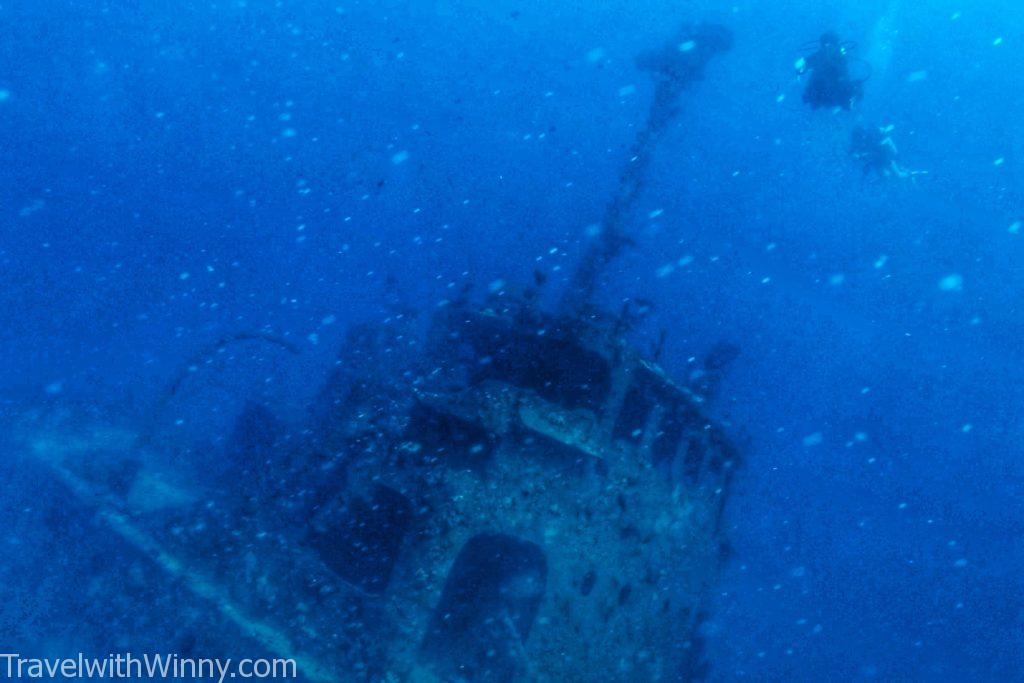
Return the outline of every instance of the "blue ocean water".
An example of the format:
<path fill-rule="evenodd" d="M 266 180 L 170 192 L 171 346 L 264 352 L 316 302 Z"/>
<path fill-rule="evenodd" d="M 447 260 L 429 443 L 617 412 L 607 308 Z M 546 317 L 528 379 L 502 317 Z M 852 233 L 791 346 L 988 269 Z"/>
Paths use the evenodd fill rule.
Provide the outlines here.
<path fill-rule="evenodd" d="M 30 411 L 73 410 L 145 431 L 155 422 L 187 448 L 181 466 L 194 467 L 217 448 L 245 401 L 258 398 L 286 419 L 303 414 L 352 325 L 393 316 L 397 305 L 428 313 L 470 284 L 483 291 L 545 273 L 552 301 L 565 286 L 617 186 L 655 87 L 634 57 L 663 44 L 684 21 L 714 21 L 730 28 L 735 42 L 683 96 L 677 118 L 660 139 L 630 222 L 636 243 L 607 272 L 600 299 L 611 308 L 634 296 L 654 303 L 635 341 L 650 347 L 666 329 L 661 364 L 677 376 L 722 339 L 742 349 L 720 389 L 716 408 L 745 453 L 725 515 L 731 552 L 702 627 L 711 680 L 1024 681 L 1024 460 L 1024 381 L 1021 204 L 1024 9 L 1006 1 L 735 2 L 471 0 L 124 2 L 38 0 L 0 3 L 0 345 L 0 399 L 9 422 Z M 62 509 L 40 523 L 20 522 L 38 501 L 37 477 L 15 472 L 14 444 L 0 502 L 7 524 L 0 649 L 29 651 L 84 642 L 68 609 L 26 597 L 41 566 L 56 593 L 84 590 L 103 567 L 78 565 L 48 536 Z M 826 29 L 843 35 L 868 79 L 852 112 L 806 107 L 794 65 Z M 261 350 L 215 358 L 215 370 L 187 380 L 188 399 L 160 407 L 161 391 L 197 349 L 245 329 L 287 338 L 301 353 Z M 865 174 L 848 149 L 852 129 L 888 126 L 904 167 L 925 173 L 905 178 Z"/>

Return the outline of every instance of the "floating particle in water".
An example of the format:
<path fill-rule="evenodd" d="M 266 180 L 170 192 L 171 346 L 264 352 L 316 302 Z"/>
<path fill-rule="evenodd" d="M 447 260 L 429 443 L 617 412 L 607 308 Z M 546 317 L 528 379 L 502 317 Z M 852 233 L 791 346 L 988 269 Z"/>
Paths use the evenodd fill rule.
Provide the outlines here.
<path fill-rule="evenodd" d="M 961 428 L 962 433 L 968 433 L 972 431 L 973 427 L 974 426 L 970 423 L 965 423 Z"/>
<path fill-rule="evenodd" d="M 287 138 L 291 138 L 296 137 L 297 133 L 296 129 L 292 128 L 287 128 L 281 131 L 282 137 Z"/>
<path fill-rule="evenodd" d="M 7 89 L 0 89 L 0 102 L 8 101 L 11 97 L 11 91 Z"/>
<path fill-rule="evenodd" d="M 992 46 L 999 46 L 1004 42 L 1002 37 L 998 37 L 993 40 Z"/>
<path fill-rule="evenodd" d="M 955 292 L 962 291 L 963 287 L 963 277 L 958 274 L 951 274 L 944 277 L 939 281 L 938 286 L 940 290 L 948 292 Z"/>
<path fill-rule="evenodd" d="M 319 335 L 314 332 L 307 335 L 307 339 L 310 343 L 314 345 L 318 344 L 319 340 Z"/>
<path fill-rule="evenodd" d="M 504 289 L 506 285 L 505 281 L 501 279 L 498 279 L 493 281 L 489 284 L 488 288 L 491 293 L 496 293 Z"/>
<path fill-rule="evenodd" d="M 588 62 L 592 63 L 596 63 L 600 61 L 604 58 L 606 53 L 604 49 L 599 47 L 597 47 L 592 49 L 586 53 L 586 58 Z"/>
<path fill-rule="evenodd" d="M 802 442 L 805 447 L 811 447 L 819 445 L 823 442 L 823 434 L 820 432 L 815 432 L 804 437 Z"/>
<path fill-rule="evenodd" d="M 687 52 L 691 51 L 696 48 L 696 42 L 692 40 L 688 40 L 677 45 L 680 52 Z"/>
<path fill-rule="evenodd" d="M 1022 226 L 1022 222 L 1018 220 L 1013 222 L 1009 227 L 1008 230 L 1011 234 L 1019 234 Z"/>
<path fill-rule="evenodd" d="M 191 273 L 187 272 L 182 272 L 179 276 L 179 280 L 183 281 L 189 279 Z"/>
<path fill-rule="evenodd" d="M 321 326 L 327 326 L 333 324 L 338 319 L 334 314 L 330 314 L 321 319 Z"/>
<path fill-rule="evenodd" d="M 19 210 L 19 216 L 24 218 L 30 216 L 44 208 L 45 202 L 39 199 L 34 199 L 27 205 Z"/>
<path fill-rule="evenodd" d="M 839 286 L 843 284 L 845 280 L 845 275 L 840 273 L 834 274 L 829 278 L 829 284 L 832 286 Z"/>
<path fill-rule="evenodd" d="M 1005 157 L 1000 157 L 996 159 L 995 159 L 993 163 L 993 165 L 998 167 L 1004 165 L 1005 161 Z"/>
<path fill-rule="evenodd" d="M 61 393 L 63 390 L 63 380 L 59 380 L 49 383 L 45 388 L 45 393 L 49 395 L 55 395 Z"/>
<path fill-rule="evenodd" d="M 919 70 L 910 73 L 907 77 L 906 81 L 910 83 L 921 82 L 927 80 L 929 73 L 927 70 Z"/>
<path fill-rule="evenodd" d="M 886 265 L 888 258 L 886 254 L 882 254 L 875 260 L 874 265 L 874 269 L 880 269 Z"/>
<path fill-rule="evenodd" d="M 620 87 L 618 91 L 618 97 L 623 98 L 628 97 L 636 93 L 636 86 L 631 84 L 624 86 Z"/>
<path fill-rule="evenodd" d="M 954 566 L 957 568 L 963 568 L 967 566 L 968 564 L 968 560 L 966 559 L 960 558 L 962 559 L 959 559 L 954 562 Z"/>
<path fill-rule="evenodd" d="M 395 165 L 399 165 L 403 163 L 408 160 L 410 155 L 408 151 L 403 150 L 394 154 L 391 158 L 391 162 Z"/>
<path fill-rule="evenodd" d="M 658 268 L 655 273 L 656 277 L 661 278 L 666 277 L 675 271 L 675 263 L 668 263 Z"/>
<path fill-rule="evenodd" d="M 649 214 L 649 218 L 651 219 L 655 219 L 662 215 L 665 211 L 662 209 L 656 209 L 658 210 L 651 211 Z"/>

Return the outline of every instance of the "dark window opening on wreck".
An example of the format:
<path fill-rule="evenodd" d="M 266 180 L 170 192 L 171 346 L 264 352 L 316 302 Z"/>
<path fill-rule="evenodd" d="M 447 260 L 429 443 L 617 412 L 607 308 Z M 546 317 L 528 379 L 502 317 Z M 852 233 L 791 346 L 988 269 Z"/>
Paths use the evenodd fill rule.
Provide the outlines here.
<path fill-rule="evenodd" d="M 640 387 L 634 386 L 628 390 L 622 408 L 616 421 L 613 433 L 613 438 L 640 444 L 650 413 L 654 406 L 653 401 L 647 392 L 643 391 Z"/>
<path fill-rule="evenodd" d="M 654 440 L 651 447 L 651 455 L 653 463 L 657 466 L 670 465 L 679 448 L 685 427 L 685 417 L 677 407 L 666 412 L 659 426 L 659 431 Z"/>
<path fill-rule="evenodd" d="M 248 494 L 261 492 L 268 495 L 274 473 L 281 469 L 277 461 L 280 457 L 279 442 L 283 436 L 283 426 L 272 412 L 261 404 L 249 401 L 236 420 L 226 448 L 226 464 L 229 469 L 228 474 L 240 482 Z M 252 491 L 253 486 L 263 491 Z"/>
<path fill-rule="evenodd" d="M 494 449 L 495 440 L 492 434 L 478 425 L 419 403 L 413 410 L 405 434 L 407 440 L 419 444 L 422 457 L 426 459 L 441 459 L 451 466 L 473 468 L 480 466 L 487 462 Z"/>
<path fill-rule="evenodd" d="M 405 496 L 391 488 L 377 484 L 368 495 L 351 498 L 340 512 L 339 523 L 325 530 L 315 532 L 310 539 L 325 564 L 347 582 L 369 593 L 379 594 L 387 588 L 398 554 L 412 518 L 412 505 Z"/>
<path fill-rule="evenodd" d="M 495 330 L 472 339 L 478 358 L 470 377 L 471 384 L 490 379 L 502 381 L 517 387 L 533 390 L 544 399 L 570 409 L 584 408 L 599 414 L 609 393 L 611 381 L 610 369 L 604 358 L 569 341 L 547 336 L 514 334 L 505 330 Z"/>
<path fill-rule="evenodd" d="M 706 449 L 706 445 L 704 441 L 698 438 L 691 438 L 688 443 L 684 458 L 684 467 L 683 471 L 686 482 L 693 484 L 697 482 L 700 476 L 703 462 L 703 456 Z"/>
<path fill-rule="evenodd" d="M 480 534 L 470 539 L 463 547 L 450 570 L 439 602 L 433 613 L 422 644 L 422 655 L 445 680 L 455 678 L 478 681 L 510 681 L 525 668 L 523 645 L 528 636 L 545 590 L 547 573 L 546 557 L 539 545 L 504 534 Z"/>

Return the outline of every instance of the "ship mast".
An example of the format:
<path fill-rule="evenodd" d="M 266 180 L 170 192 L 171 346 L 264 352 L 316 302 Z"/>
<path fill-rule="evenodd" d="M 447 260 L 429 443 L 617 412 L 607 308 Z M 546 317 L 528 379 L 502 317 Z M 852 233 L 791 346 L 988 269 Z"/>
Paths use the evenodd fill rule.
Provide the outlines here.
<path fill-rule="evenodd" d="M 601 275 L 608 265 L 621 254 L 624 248 L 634 243 L 628 222 L 637 198 L 644 187 L 652 155 L 663 133 L 679 114 L 679 99 L 688 86 L 701 78 L 705 67 L 712 57 L 731 48 L 732 40 L 731 31 L 721 26 L 710 23 L 695 26 L 685 25 L 667 45 L 658 50 L 640 55 L 637 61 L 638 68 L 652 73 L 656 81 L 654 96 L 645 125 L 639 132 L 631 147 L 629 158 L 621 173 L 617 190 L 606 209 L 598 231 L 579 265 L 561 302 L 561 312 L 571 316 L 584 316 L 590 308 Z"/>

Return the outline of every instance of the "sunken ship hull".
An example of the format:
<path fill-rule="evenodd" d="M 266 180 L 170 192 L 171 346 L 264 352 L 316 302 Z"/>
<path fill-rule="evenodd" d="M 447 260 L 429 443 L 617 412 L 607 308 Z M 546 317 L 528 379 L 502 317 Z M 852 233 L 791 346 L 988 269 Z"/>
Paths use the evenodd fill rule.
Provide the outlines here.
<path fill-rule="evenodd" d="M 497 308 L 454 305 L 441 310 L 421 345 L 401 325 L 356 329 L 320 395 L 316 417 L 300 443 L 288 445 L 284 430 L 265 408 L 250 406 L 241 417 L 228 450 L 232 495 L 170 494 L 160 472 L 146 469 L 130 437 L 33 431 L 34 462 L 44 465 L 103 530 L 119 536 L 142 561 L 133 593 L 149 626 L 116 618 L 121 629 L 155 628 L 160 610 L 192 613 L 196 632 L 174 632 L 205 652 L 259 652 L 295 660 L 301 677 L 319 681 L 681 681 L 694 679 L 702 665 L 697 633 L 708 591 L 715 583 L 723 555 L 720 521 L 736 456 L 721 428 L 705 415 L 700 397 L 677 385 L 609 330 L 543 314 L 528 306 Z M 124 593 L 124 586 L 111 578 L 104 590 Z M 407 359 L 407 348 L 423 348 L 421 356 Z"/>
<path fill-rule="evenodd" d="M 381 325 L 354 327 L 305 424 L 290 429 L 258 404 L 245 409 L 224 452 L 210 454 L 227 466 L 183 470 L 168 463 L 175 442 L 65 419 L 31 418 L 19 427 L 26 468 L 47 474 L 36 478 L 41 497 L 60 500 L 60 514 L 47 517 L 53 566 L 75 562 L 91 577 L 86 588 L 65 598 L 67 607 L 80 610 L 79 632 L 92 634 L 99 646 L 173 651 L 185 656 L 268 657 L 293 659 L 300 677 L 312 681 L 624 681 L 689 681 L 704 673 L 699 634 L 709 590 L 716 582 L 726 546 L 720 523 L 738 458 L 723 429 L 705 412 L 705 386 L 679 384 L 625 340 L 629 321 L 597 313 L 591 300 L 606 267 L 632 240 L 624 225 L 641 190 L 654 144 L 679 111 L 676 102 L 714 55 L 729 49 L 731 38 L 722 27 L 702 26 L 682 30 L 666 48 L 641 60 L 656 79 L 655 98 L 601 227 L 557 313 L 546 312 L 533 297 L 499 293 L 479 306 L 463 300 L 442 305 L 420 335 L 411 316 L 397 313 Z M 233 343 L 288 343 L 263 333 L 226 337 L 213 351 Z M 171 384 L 175 395 L 190 371 Z M 26 602 L 25 615 L 41 611 Z"/>

